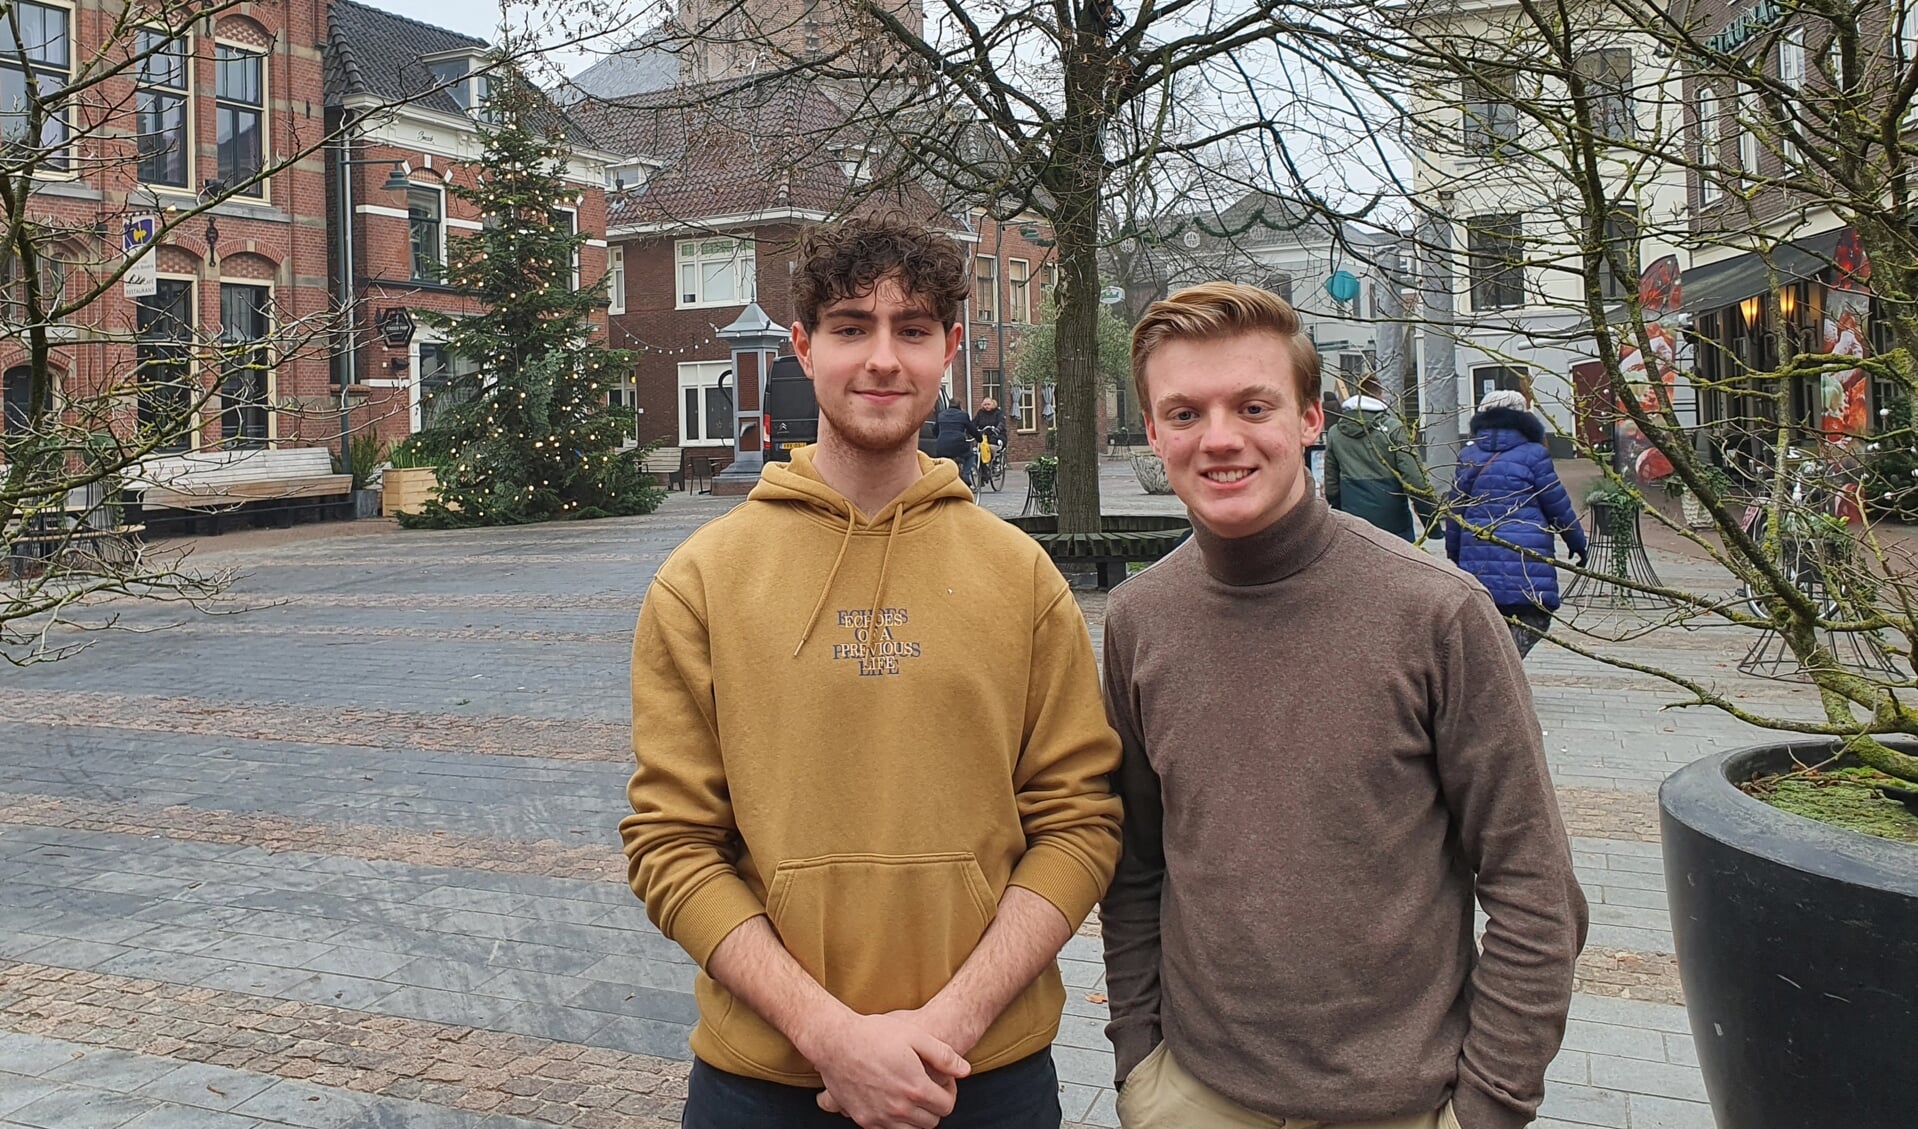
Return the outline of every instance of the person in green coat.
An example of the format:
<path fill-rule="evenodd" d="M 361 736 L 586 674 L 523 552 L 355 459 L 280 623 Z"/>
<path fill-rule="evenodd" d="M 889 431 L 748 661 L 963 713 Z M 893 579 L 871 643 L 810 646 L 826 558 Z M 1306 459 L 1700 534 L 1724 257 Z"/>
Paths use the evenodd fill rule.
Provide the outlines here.
<path fill-rule="evenodd" d="M 1429 481 L 1399 420 L 1389 410 L 1375 381 L 1362 382 L 1360 392 L 1341 403 L 1341 417 L 1325 436 L 1324 493 L 1331 507 L 1364 519 L 1384 531 L 1414 542 L 1430 526 L 1435 509 Z"/>

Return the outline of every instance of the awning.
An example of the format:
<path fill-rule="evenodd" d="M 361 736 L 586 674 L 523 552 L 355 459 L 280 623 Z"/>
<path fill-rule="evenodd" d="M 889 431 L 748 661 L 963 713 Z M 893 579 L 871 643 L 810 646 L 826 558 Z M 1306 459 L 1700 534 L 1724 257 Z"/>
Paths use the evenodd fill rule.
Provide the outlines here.
<path fill-rule="evenodd" d="M 1696 314 L 1731 306 L 1742 299 L 1768 292 L 1775 286 L 1814 277 L 1831 267 L 1837 244 L 1847 228 L 1839 228 L 1775 246 L 1767 251 L 1743 254 L 1683 271 L 1682 279 L 1683 310 Z"/>

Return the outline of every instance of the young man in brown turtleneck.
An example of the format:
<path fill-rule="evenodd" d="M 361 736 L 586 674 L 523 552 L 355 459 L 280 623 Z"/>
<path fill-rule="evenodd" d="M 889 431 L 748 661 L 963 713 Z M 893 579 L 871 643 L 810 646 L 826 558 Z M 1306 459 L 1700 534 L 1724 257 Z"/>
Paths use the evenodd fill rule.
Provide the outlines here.
<path fill-rule="evenodd" d="M 1331 511 L 1309 487 L 1302 454 L 1322 427 L 1319 356 L 1287 303 L 1257 288 L 1212 282 L 1152 305 L 1133 333 L 1133 371 L 1149 439 L 1193 518 L 1194 539 L 1113 593 L 1104 640 L 1108 711 L 1125 749 L 1117 782 L 1126 810 L 1123 857 L 1102 909 L 1121 1123 L 1128 1129 L 1306 1126 L 1346 1129 L 1517 1129 L 1532 1120 L 1563 1031 L 1586 917 L 1520 660 L 1487 592 L 1462 572 L 1363 522 Z M 1481 951 L 1473 942 L 1474 898 L 1490 916 Z"/>

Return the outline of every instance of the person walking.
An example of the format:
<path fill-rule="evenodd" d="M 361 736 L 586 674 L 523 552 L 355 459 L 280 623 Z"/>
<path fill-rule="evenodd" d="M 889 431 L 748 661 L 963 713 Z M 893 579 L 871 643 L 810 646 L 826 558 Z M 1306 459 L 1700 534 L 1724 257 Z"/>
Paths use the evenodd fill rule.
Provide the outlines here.
<path fill-rule="evenodd" d="M 1484 588 L 1415 546 L 1328 506 L 1307 487 L 1302 454 L 1321 427 L 1318 353 L 1289 304 L 1261 289 L 1217 281 L 1151 305 L 1134 329 L 1131 366 L 1150 441 L 1192 517 L 1193 539 L 1111 592 L 1104 647 L 1108 712 L 1124 746 L 1117 786 L 1125 805 L 1124 852 L 1101 910 L 1120 1122 L 1127 1129 L 1519 1129 L 1534 1119 L 1565 1025 L 1587 917 L 1520 660 Z M 1489 915 L 1481 950 L 1474 937 L 1475 904 Z"/>
<path fill-rule="evenodd" d="M 1066 998 L 1055 958 L 1107 885 L 1118 853 L 1119 804 L 1108 788 L 1119 745 L 1104 716 L 1087 626 L 1063 578 L 1029 536 L 975 505 L 951 464 L 922 456 L 916 442 L 962 336 L 957 315 L 970 287 L 966 259 L 951 237 L 890 220 L 856 220 L 808 231 L 799 248 L 793 344 L 820 406 L 819 441 L 768 468 L 746 502 L 698 530 L 662 564 L 642 604 L 632 652 L 633 813 L 619 823 L 632 887 L 655 925 L 699 964 L 684 1129 L 884 1129 L 1057 1129 L 1062 1118 L 1051 1046 Z M 1018 655 L 1018 662 L 979 662 L 979 655 Z"/>
<path fill-rule="evenodd" d="M 1561 605 L 1554 555 L 1557 537 L 1563 537 L 1574 564 L 1585 566 L 1589 543 L 1544 444 L 1544 426 L 1518 391 L 1494 390 L 1484 396 L 1470 424 L 1472 438 L 1462 452 L 1449 502 L 1445 531 L 1446 556 L 1484 585 L 1508 625 L 1522 658 L 1551 627 L 1552 613 Z"/>
<path fill-rule="evenodd" d="M 1436 509 L 1430 483 L 1399 420 L 1389 410 L 1376 379 L 1363 379 L 1359 393 L 1343 401 L 1341 416 L 1325 435 L 1324 494 L 1331 507 L 1361 518 L 1408 541 L 1420 540 Z"/>

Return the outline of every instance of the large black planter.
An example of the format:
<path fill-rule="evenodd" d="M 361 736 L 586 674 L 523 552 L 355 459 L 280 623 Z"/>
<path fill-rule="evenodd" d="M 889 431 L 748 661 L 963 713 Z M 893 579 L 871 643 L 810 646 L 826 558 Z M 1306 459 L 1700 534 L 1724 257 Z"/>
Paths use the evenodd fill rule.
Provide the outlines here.
<path fill-rule="evenodd" d="M 1673 774 L 1660 789 L 1663 852 L 1673 931 L 1697 1054 L 1719 1129 L 1911 1129 L 1918 1124 L 1918 847 L 1851 833 L 1770 807 L 1739 792 L 1730 781 L 1790 768 L 1794 749 L 1802 763 L 1815 763 L 1830 754 L 1822 741 L 1744 750 L 1701 760 Z"/>

